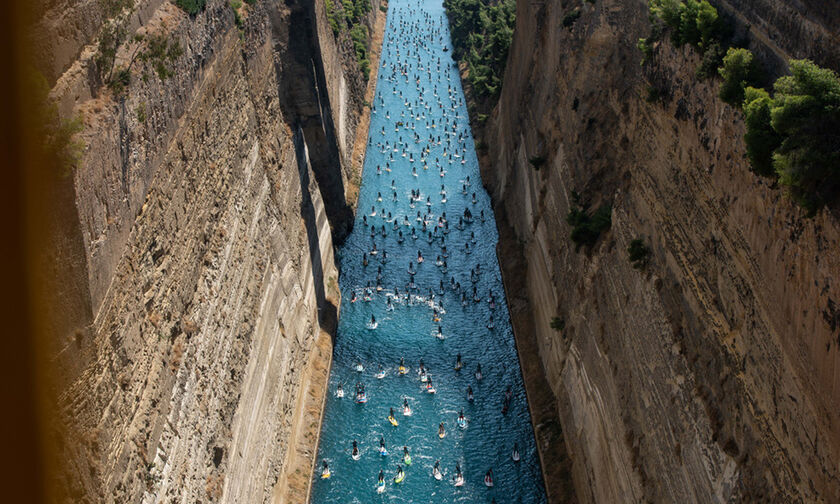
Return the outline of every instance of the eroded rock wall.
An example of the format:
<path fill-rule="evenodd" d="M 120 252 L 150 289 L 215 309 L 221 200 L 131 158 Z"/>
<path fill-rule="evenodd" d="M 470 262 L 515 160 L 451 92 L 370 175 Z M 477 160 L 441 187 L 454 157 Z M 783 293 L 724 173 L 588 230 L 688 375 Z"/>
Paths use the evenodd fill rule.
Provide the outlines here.
<path fill-rule="evenodd" d="M 648 35 L 647 2 L 636 0 L 598 0 L 591 2 L 554 1 L 517 3 L 517 22 L 501 97 L 483 137 L 490 150 L 483 160 L 483 176 L 496 203 L 501 227 L 511 226 L 526 260 L 516 274 L 525 276 L 522 296 L 528 303 L 543 367 L 556 399 L 577 499 L 583 502 L 836 502 L 840 497 L 840 339 L 837 308 L 840 297 L 840 221 L 828 210 L 810 220 L 777 189 L 749 171 L 742 139 L 744 128 L 741 114 L 717 99 L 718 82 L 695 78 L 699 58 L 691 48 L 674 49 L 667 41 L 656 48 L 651 67 L 641 67 L 637 40 Z M 718 7 L 752 26 L 751 45 L 785 57 L 811 57 L 830 66 L 838 49 L 818 42 L 837 39 L 837 25 L 824 21 L 834 15 L 829 10 L 809 11 L 806 2 L 776 1 L 769 8 L 737 10 L 742 2 L 728 1 Z M 612 227 L 591 250 L 575 250 L 565 218 L 572 205 L 573 190 L 594 209 L 601 203 L 612 203 Z M 653 250 L 647 271 L 633 269 L 626 249 L 633 238 L 642 238 Z M 580 7 L 582 16 L 569 28 L 562 27 L 565 14 Z M 652 83 L 663 90 L 661 102 L 649 103 L 647 88 Z M 565 322 L 563 331 L 549 327 L 554 316 Z M 547 161 L 537 170 L 529 160 L 541 157 Z M 766 41 L 792 36 L 770 47 Z"/>
<path fill-rule="evenodd" d="M 182 46 L 171 77 L 162 81 L 143 61 L 135 62 L 128 91 L 117 96 L 91 79 L 94 28 L 74 30 L 76 43 L 47 64 L 58 74 L 52 92 L 65 116 L 78 113 L 83 117 L 85 149 L 79 168 L 68 178 L 65 241 L 73 253 L 57 259 L 71 262 L 81 296 L 66 299 L 57 291 L 55 303 L 73 305 L 72 316 L 62 316 L 51 348 L 55 381 L 54 406 L 59 417 L 52 440 L 64 467 L 54 478 L 60 502 L 303 502 L 311 472 L 339 302 L 333 247 L 333 231 L 347 226 L 353 210 L 331 214 L 326 202 L 334 193 L 321 187 L 320 179 L 343 188 L 357 121 L 337 121 L 331 104 L 341 102 L 331 78 L 355 82 L 359 70 L 337 46 L 317 43 L 326 21 L 322 2 L 261 1 L 243 5 L 240 28 L 227 1 L 212 0 L 193 18 L 169 2 L 138 0 L 129 28 L 141 34 L 164 34 Z M 343 87 L 346 118 L 362 113 L 364 84 Z M 118 49 L 117 64 L 128 62 L 135 49 L 130 42 Z M 75 16 L 85 2 L 52 5 Z M 288 99 L 290 91 L 309 100 L 301 105 Z M 290 29 L 294 21 L 306 23 L 302 30 Z M 352 139 L 345 147 L 338 136 Z M 307 47 L 302 57 L 293 50 Z"/>

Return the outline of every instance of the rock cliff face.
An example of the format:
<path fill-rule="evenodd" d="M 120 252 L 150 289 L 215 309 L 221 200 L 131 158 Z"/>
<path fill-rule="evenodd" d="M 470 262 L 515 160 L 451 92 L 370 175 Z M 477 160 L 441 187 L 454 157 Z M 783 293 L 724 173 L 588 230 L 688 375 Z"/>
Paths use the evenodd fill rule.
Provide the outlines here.
<path fill-rule="evenodd" d="M 366 88 L 347 40 L 332 37 L 322 1 L 261 1 L 243 6 L 241 29 L 227 1 L 212 0 L 193 18 L 166 0 L 138 0 L 128 25 L 130 33 L 165 34 L 182 46 L 173 77 L 162 81 L 141 62 L 133 67 L 132 82 L 124 96 L 115 96 L 96 83 L 92 67 L 93 38 L 103 20 L 102 2 L 56 2 L 42 19 L 35 46 L 43 51 L 41 66 L 65 115 L 82 113 L 86 147 L 79 167 L 56 192 L 63 197 L 55 224 L 61 284 L 74 286 L 55 291 L 54 336 L 50 349 L 56 376 L 54 406 L 59 416 L 53 439 L 64 469 L 55 483 L 61 502 L 304 502 L 310 478 L 339 302 L 332 243 L 353 221 L 346 188 L 354 174 L 350 159 Z M 366 21 L 372 28 L 380 14 L 376 0 Z M 130 59 L 129 43 L 117 51 L 117 62 Z"/>
<path fill-rule="evenodd" d="M 521 302 L 532 318 L 532 332 L 516 313 L 518 339 L 534 336 L 546 377 L 552 389 L 568 455 L 576 499 L 583 502 L 838 502 L 840 495 L 840 221 L 828 210 L 809 220 L 775 188 L 749 172 L 742 137 L 745 129 L 740 113 L 718 100 L 715 80 L 699 81 L 694 75 L 700 59 L 690 48 L 676 49 L 666 42 L 657 47 L 650 68 L 642 68 L 635 41 L 648 35 L 647 2 L 639 0 L 549 1 L 536 3 L 523 0 L 517 4 L 517 22 L 500 101 L 482 136 L 490 150 L 483 160 L 484 179 L 496 203 L 501 229 L 510 229 L 509 245 L 501 249 L 506 280 L 519 276 L 525 280 L 506 282 L 513 309 Z M 837 12 L 813 1 L 712 2 L 750 30 L 750 44 L 758 53 L 786 57 L 807 57 L 837 69 Z M 612 227 L 591 250 L 575 251 L 565 219 L 575 191 L 594 208 L 604 202 L 612 203 Z M 640 237 L 652 248 L 651 263 L 645 272 L 634 269 L 628 259 L 628 244 Z M 547 439 L 537 427 L 538 440 L 545 452 L 562 451 L 561 441 Z M 661 102 L 648 103 L 646 88 L 653 83 L 663 91 Z M 565 14 L 580 7 L 582 16 L 569 28 L 562 27 Z M 564 321 L 563 331 L 549 327 L 554 316 Z M 546 160 L 538 170 L 529 161 L 537 156 Z M 554 492 L 550 499 L 557 502 L 572 494 Z M 513 259 L 520 249 L 526 260 L 520 267 Z"/>

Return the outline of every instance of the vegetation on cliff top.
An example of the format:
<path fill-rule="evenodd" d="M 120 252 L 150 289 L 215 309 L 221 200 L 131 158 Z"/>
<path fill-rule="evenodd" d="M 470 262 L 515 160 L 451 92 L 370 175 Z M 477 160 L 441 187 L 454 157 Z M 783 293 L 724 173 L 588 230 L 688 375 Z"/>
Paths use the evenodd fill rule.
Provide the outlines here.
<path fill-rule="evenodd" d="M 774 94 L 770 106 L 770 126 L 782 140 L 773 152 L 773 167 L 780 183 L 788 188 L 792 197 L 812 215 L 822 207 L 836 202 L 840 193 L 840 79 L 835 72 L 822 68 L 807 60 L 795 60 L 790 62 L 792 75 L 779 78 L 774 85 Z"/>
<path fill-rule="evenodd" d="M 179 43 L 167 34 L 161 33 L 143 35 L 137 34 L 130 38 L 127 33 L 128 21 L 135 8 L 134 0 L 102 0 L 106 15 L 113 16 L 104 23 L 98 36 L 96 51 L 92 59 L 97 75 L 102 83 L 108 86 L 115 95 L 122 95 L 131 83 L 131 69 L 138 60 L 149 66 L 162 81 L 174 75 L 174 63 L 184 53 Z M 130 54 L 126 63 L 118 64 L 117 57 L 118 49 L 128 43 Z M 144 82 L 149 78 L 145 68 L 142 74 Z"/>
<path fill-rule="evenodd" d="M 787 189 L 791 197 L 811 215 L 840 199 L 840 79 L 835 72 L 820 67 L 808 60 L 794 60 L 790 62 L 791 75 L 779 77 L 772 86 L 773 95 L 760 87 L 765 79 L 762 66 L 747 48 L 730 47 L 732 28 L 706 0 L 649 0 L 652 28 L 651 37 L 639 40 L 638 47 L 644 54 L 643 65 L 652 56 L 654 45 L 668 29 L 673 45 L 690 44 L 703 54 L 703 61 L 697 72 L 699 78 L 713 75 L 709 68 L 715 67 L 722 80 L 719 96 L 725 102 L 743 109 L 746 124 L 745 143 L 752 170 L 757 174 L 772 178 Z"/>
<path fill-rule="evenodd" d="M 82 130 L 82 121 L 80 116 L 75 116 L 70 119 L 62 119 L 59 114 L 57 106 L 49 96 L 50 87 L 45 77 L 35 70 L 29 70 L 26 75 L 32 101 L 27 108 L 32 114 L 31 121 L 33 137 L 41 140 L 42 152 L 47 160 L 56 163 L 60 175 L 67 176 L 78 166 L 85 144 L 79 140 L 76 135 Z"/>
<path fill-rule="evenodd" d="M 489 109 L 495 104 L 500 93 L 508 52 L 512 39 L 515 20 L 515 0 L 443 0 L 449 21 L 453 48 L 453 58 L 468 65 L 467 79 L 477 97 L 489 100 Z"/>
<path fill-rule="evenodd" d="M 353 44 L 358 66 L 365 79 L 369 79 L 370 67 L 370 62 L 368 58 L 368 28 L 363 22 L 364 18 L 372 9 L 371 5 L 369 0 L 344 0 L 340 2 L 336 0 L 325 0 L 325 5 L 328 21 L 336 38 L 340 37 L 343 32 L 347 32 Z"/>

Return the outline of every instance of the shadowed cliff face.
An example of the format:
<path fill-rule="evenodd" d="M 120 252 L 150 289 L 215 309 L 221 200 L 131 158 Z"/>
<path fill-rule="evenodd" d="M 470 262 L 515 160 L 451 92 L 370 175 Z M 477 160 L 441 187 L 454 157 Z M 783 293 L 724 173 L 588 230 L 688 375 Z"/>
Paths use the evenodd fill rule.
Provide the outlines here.
<path fill-rule="evenodd" d="M 783 194 L 749 172 L 742 139 L 744 128 L 741 114 L 717 99 L 718 83 L 695 78 L 699 57 L 689 48 L 675 49 L 666 42 L 657 47 L 650 67 L 641 68 L 637 40 L 648 35 L 647 2 L 636 0 L 597 0 L 593 3 L 552 0 L 544 3 L 517 2 L 517 23 L 500 101 L 484 133 L 489 149 L 482 172 L 505 226 L 510 225 L 527 261 L 520 269 L 541 360 L 556 400 L 578 500 L 589 502 L 704 502 L 747 501 L 836 502 L 840 495 L 840 330 L 837 319 L 840 296 L 840 223 L 828 211 L 808 220 Z M 728 1 L 717 5 L 752 28 L 751 46 L 782 57 L 811 57 L 829 66 L 836 60 L 837 25 L 829 22 L 837 14 L 802 3 L 767 0 L 765 8 Z M 572 190 L 594 207 L 612 202 L 612 228 L 589 250 L 575 251 L 565 218 L 572 206 Z M 634 238 L 641 238 L 652 248 L 651 263 L 645 272 L 633 269 L 626 250 Z M 663 85 L 665 99 L 654 104 L 646 100 L 648 84 Z M 568 29 L 561 26 L 565 14 L 580 7 L 582 16 Z M 563 331 L 549 327 L 553 316 L 565 320 Z M 537 171 L 528 160 L 544 156 L 546 163 Z"/>
<path fill-rule="evenodd" d="M 68 285 L 53 292 L 51 359 L 56 380 L 52 400 L 58 417 L 52 439 L 63 470 L 53 475 L 57 502 L 157 502 L 174 498 L 190 502 L 297 502 L 304 500 L 317 432 L 339 301 L 332 244 L 352 222 L 352 208 L 345 200 L 345 187 L 352 174 L 349 159 L 362 109 L 364 85 L 353 54 L 332 38 L 322 2 L 260 1 L 242 8 L 243 25 L 238 28 L 228 1 L 212 0 L 193 18 L 168 2 L 138 0 L 128 28 L 143 34 L 164 34 L 183 48 L 172 77 L 161 81 L 144 62 L 136 62 L 126 94 L 116 96 L 90 79 L 93 29 L 87 24 L 66 28 L 78 43 L 43 63 L 55 72 L 52 94 L 65 115 L 82 114 L 85 149 L 78 170 L 58 188 L 53 260 Z M 57 12 L 50 10 L 42 23 L 42 40 L 55 36 Z M 84 16 L 85 4 L 73 3 L 67 16 Z M 132 48 L 118 48 L 117 61 L 128 61 Z M 99 2 L 93 2 L 91 23 L 100 20 Z M 377 2 L 368 23 L 379 14 Z"/>

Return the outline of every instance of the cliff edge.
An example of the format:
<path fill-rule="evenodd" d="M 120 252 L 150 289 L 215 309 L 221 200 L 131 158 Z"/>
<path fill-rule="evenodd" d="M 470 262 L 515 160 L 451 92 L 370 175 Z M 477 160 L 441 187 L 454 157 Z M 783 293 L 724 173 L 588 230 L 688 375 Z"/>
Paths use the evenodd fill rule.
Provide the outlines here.
<path fill-rule="evenodd" d="M 700 58 L 688 47 L 677 49 L 665 41 L 658 47 L 652 69 L 644 70 L 636 42 L 650 33 L 647 2 L 637 0 L 520 2 L 500 100 L 481 137 L 489 149 L 482 160 L 483 177 L 494 199 L 501 228 L 511 230 L 500 252 L 507 279 L 519 276 L 525 280 L 508 283 L 509 298 L 526 304 L 532 327 L 514 318 L 518 339 L 534 337 L 542 366 L 554 397 L 577 500 L 587 502 L 833 502 L 840 500 L 840 383 L 840 220 L 828 209 L 810 219 L 778 189 L 750 172 L 745 154 L 743 115 L 717 98 L 718 82 L 695 77 Z M 788 58 L 808 58 L 836 70 L 838 59 L 836 12 L 810 1 L 711 2 L 747 30 L 751 49 L 782 68 Z M 580 203 L 611 205 L 611 228 L 590 248 L 575 249 L 566 215 Z M 640 272 L 628 258 L 628 246 L 637 238 L 650 248 L 649 265 Z M 647 95 L 653 77 L 667 99 L 650 102 Z M 544 451 L 563 449 L 556 439 L 541 445 Z M 556 493 L 549 498 L 560 503 L 564 496 Z"/>

